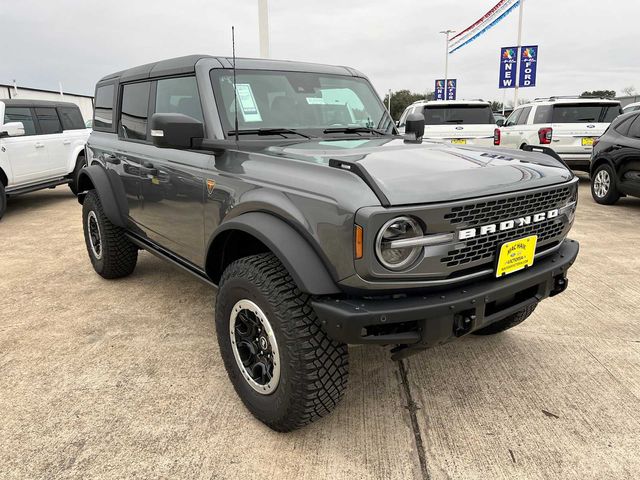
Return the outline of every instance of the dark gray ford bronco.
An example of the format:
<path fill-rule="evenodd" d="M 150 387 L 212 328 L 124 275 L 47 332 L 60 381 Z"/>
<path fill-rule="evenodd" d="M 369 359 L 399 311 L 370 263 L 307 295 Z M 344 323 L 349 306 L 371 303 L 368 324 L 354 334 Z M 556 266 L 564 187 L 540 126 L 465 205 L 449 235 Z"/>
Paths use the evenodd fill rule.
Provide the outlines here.
<path fill-rule="evenodd" d="M 501 332 L 525 320 L 542 299 L 562 292 L 567 287 L 567 271 L 578 254 L 578 244 L 566 238 L 574 219 L 577 197 L 577 179 L 565 165 L 550 156 L 529 152 L 485 149 L 421 142 L 424 122 L 420 115 L 408 118 L 406 135 L 398 136 L 392 120 L 366 77 L 352 68 L 280 61 L 237 59 L 235 72 L 230 57 L 188 56 L 137 67 L 102 78 L 96 86 L 94 128 L 88 143 L 88 167 L 81 171 L 79 181 L 86 245 L 94 269 L 106 279 L 131 275 L 142 247 L 218 287 L 215 320 L 222 359 L 235 389 L 250 412 L 273 429 L 287 432 L 331 412 L 345 392 L 348 370 L 348 344 L 390 345 L 395 360 L 471 333 L 483 335 Z"/>

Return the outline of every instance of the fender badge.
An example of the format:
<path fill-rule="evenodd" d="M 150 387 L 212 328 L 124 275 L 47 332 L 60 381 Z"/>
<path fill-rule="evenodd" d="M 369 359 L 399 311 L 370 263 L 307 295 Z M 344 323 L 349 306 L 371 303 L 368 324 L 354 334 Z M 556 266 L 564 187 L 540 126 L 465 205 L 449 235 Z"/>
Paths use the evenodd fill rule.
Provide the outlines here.
<path fill-rule="evenodd" d="M 207 187 L 208 195 L 210 196 L 212 193 L 215 187 L 216 183 L 215 181 L 211 179 L 207 179 Z"/>

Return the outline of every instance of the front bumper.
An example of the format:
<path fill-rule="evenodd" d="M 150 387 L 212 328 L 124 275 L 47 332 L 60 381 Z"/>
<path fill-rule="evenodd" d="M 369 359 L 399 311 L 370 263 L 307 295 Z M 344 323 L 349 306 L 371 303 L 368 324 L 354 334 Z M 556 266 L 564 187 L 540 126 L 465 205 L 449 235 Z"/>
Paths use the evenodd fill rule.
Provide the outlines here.
<path fill-rule="evenodd" d="M 399 294 L 382 297 L 348 298 L 322 297 L 311 302 L 315 311 L 328 335 L 338 341 L 353 344 L 403 345 L 396 351 L 395 358 L 401 358 L 418 350 L 445 343 L 491 324 L 544 299 L 565 291 L 567 284 L 566 272 L 576 259 L 580 245 L 572 240 L 565 240 L 557 252 L 536 262 L 531 268 L 501 279 L 486 279 L 464 287 L 453 288 L 435 293 L 404 295 Z"/>

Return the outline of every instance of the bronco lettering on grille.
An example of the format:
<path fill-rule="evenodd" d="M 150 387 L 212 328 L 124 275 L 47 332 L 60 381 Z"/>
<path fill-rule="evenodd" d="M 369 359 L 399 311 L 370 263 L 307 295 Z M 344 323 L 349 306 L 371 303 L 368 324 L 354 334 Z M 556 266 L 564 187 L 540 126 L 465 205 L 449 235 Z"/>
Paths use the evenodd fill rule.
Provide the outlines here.
<path fill-rule="evenodd" d="M 473 228 L 460 230 L 458 236 L 458 240 L 464 240 L 474 238 L 478 236 L 486 235 L 498 232 L 499 231 L 504 231 L 540 222 L 558 217 L 559 213 L 559 209 L 555 209 L 548 211 L 526 216 L 515 219 L 504 221 L 494 224 L 485 225 L 478 228 Z"/>

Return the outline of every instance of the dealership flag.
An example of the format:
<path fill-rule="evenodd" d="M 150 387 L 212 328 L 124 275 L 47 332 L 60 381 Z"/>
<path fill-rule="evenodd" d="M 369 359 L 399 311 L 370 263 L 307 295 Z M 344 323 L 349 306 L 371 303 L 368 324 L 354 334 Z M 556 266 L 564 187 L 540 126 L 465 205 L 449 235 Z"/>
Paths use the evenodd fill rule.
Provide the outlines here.
<path fill-rule="evenodd" d="M 515 82 L 517 58 L 517 47 L 502 47 L 500 53 L 500 63 L 499 86 L 500 89 L 511 88 L 515 88 Z"/>
<path fill-rule="evenodd" d="M 449 100 L 454 100 L 456 99 L 457 79 L 449 79 L 447 82 L 446 95 L 446 99 Z"/>
<path fill-rule="evenodd" d="M 445 87 L 444 83 L 445 83 L 444 79 L 440 79 L 435 81 L 435 83 L 434 96 L 435 100 L 444 100 L 445 98 Z"/>
<path fill-rule="evenodd" d="M 535 46 L 523 46 L 520 50 L 520 59 L 519 78 L 518 87 L 534 87 L 536 84 L 537 62 L 539 49 L 537 45 Z"/>

